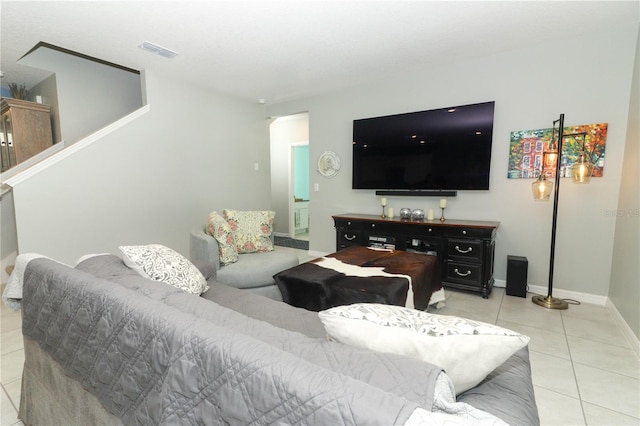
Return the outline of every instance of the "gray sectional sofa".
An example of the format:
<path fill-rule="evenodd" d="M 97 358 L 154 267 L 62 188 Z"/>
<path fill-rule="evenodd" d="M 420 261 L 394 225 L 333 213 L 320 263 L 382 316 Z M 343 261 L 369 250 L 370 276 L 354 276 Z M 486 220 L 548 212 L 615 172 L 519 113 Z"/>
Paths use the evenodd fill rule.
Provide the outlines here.
<path fill-rule="evenodd" d="M 236 288 L 250 291 L 272 299 L 282 301 L 282 296 L 272 277 L 279 272 L 299 264 L 299 260 L 296 254 L 275 247 L 273 251 L 262 253 L 251 253 L 239 254 L 237 262 L 227 265 L 221 265 L 218 254 L 219 250 L 217 241 L 207 233 L 206 226 L 195 228 L 190 234 L 190 250 L 189 254 L 191 262 L 201 271 L 207 280 L 212 279 Z"/>
<path fill-rule="evenodd" d="M 99 255 L 86 258 L 73 268 L 42 257 L 29 261 L 24 270 L 22 307 L 25 360 L 19 416 L 25 424 L 278 424 L 339 425 L 441 424 L 451 420 L 477 424 L 539 424 L 526 347 L 517 352 L 476 387 L 452 399 L 443 369 L 416 359 L 362 349 L 328 340 L 317 314 L 209 279 L 209 289 L 199 297 L 164 283 L 141 277 L 115 255 Z"/>

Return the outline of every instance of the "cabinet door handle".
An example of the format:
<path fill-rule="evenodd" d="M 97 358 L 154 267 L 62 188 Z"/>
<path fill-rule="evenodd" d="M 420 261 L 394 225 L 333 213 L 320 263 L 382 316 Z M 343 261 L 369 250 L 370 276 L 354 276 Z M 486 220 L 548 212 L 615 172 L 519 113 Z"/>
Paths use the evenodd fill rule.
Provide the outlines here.
<path fill-rule="evenodd" d="M 471 275 L 472 272 L 469 270 L 468 269 L 466 273 L 462 273 L 456 268 L 455 267 L 454 272 L 458 275 L 464 277 Z"/>
<path fill-rule="evenodd" d="M 469 247 L 465 250 L 460 249 L 460 247 L 456 245 L 455 248 L 455 250 L 459 252 L 464 254 L 469 253 L 473 251 L 473 248 L 471 247 Z"/>
<path fill-rule="evenodd" d="M 346 234 L 345 233 L 344 237 L 346 240 L 351 241 L 355 239 L 356 237 L 356 235 L 351 236 L 351 237 Z"/>

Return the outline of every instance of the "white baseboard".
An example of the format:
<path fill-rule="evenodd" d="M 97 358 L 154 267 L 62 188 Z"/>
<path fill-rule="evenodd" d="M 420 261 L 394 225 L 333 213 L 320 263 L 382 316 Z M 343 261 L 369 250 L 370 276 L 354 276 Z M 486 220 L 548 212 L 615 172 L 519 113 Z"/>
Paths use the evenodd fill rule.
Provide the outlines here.
<path fill-rule="evenodd" d="M 559 298 L 577 300 L 581 302 L 605 306 L 609 297 L 560 289 L 553 289 L 553 296 Z M 548 287 L 529 285 L 528 284 L 527 291 L 536 294 L 547 295 L 548 291 Z M 501 288 L 506 288 L 506 280 L 495 279 L 494 283 L 494 287 Z"/>
<path fill-rule="evenodd" d="M 640 340 L 629 326 L 618 310 L 613 302 L 609 298 L 606 305 L 612 313 L 616 321 L 620 327 L 625 337 L 634 351 L 636 352 L 636 355 L 640 357 Z"/>
<path fill-rule="evenodd" d="M 561 288 L 553 288 L 553 296 L 562 299 L 572 299 L 580 302 L 593 304 L 603 306 L 607 304 L 608 297 L 573 291 L 560 289 Z M 527 290 L 530 292 L 546 296 L 548 293 L 548 287 L 529 285 Z"/>
<path fill-rule="evenodd" d="M 571 299 L 586 303 L 589 303 L 602 306 L 606 305 L 608 300 L 608 296 L 603 296 L 561 289 L 559 288 L 554 288 L 553 293 L 554 297 L 565 299 Z M 548 292 L 548 287 L 529 285 L 527 287 L 528 292 L 547 296 Z M 506 280 L 495 279 L 494 287 L 502 288 L 506 288 Z"/>

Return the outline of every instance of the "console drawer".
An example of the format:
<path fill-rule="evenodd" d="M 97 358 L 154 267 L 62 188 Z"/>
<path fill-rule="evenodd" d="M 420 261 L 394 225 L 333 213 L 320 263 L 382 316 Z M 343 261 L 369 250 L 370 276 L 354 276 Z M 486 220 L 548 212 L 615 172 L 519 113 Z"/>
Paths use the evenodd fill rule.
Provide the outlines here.
<path fill-rule="evenodd" d="M 480 263 L 482 258 L 483 245 L 481 240 L 448 239 L 447 248 L 447 256 L 459 259 L 464 259 L 465 262 L 476 262 Z"/>
<path fill-rule="evenodd" d="M 469 238 L 491 238 L 494 231 L 493 229 L 489 229 L 466 227 L 453 227 L 449 228 L 445 228 L 444 234 L 448 237 Z"/>
<path fill-rule="evenodd" d="M 348 247 L 362 245 L 361 237 L 362 233 L 359 231 L 348 229 L 340 229 L 336 232 L 338 232 L 338 250 Z"/>
<path fill-rule="evenodd" d="M 480 264 L 470 264 L 448 260 L 446 264 L 445 281 L 474 286 L 481 287 L 482 283 L 482 269 Z"/>
<path fill-rule="evenodd" d="M 363 222 L 359 221 L 343 220 L 335 220 L 335 225 L 336 229 L 341 230 L 361 230 L 363 227 Z"/>

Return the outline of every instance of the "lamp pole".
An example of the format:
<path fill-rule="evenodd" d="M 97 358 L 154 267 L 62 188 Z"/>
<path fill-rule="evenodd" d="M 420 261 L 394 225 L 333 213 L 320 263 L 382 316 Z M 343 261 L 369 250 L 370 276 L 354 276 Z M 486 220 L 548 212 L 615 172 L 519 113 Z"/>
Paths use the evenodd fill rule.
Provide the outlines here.
<path fill-rule="evenodd" d="M 549 269 L 548 294 L 546 297 L 538 295 L 532 297 L 532 302 L 549 309 L 568 309 L 568 303 L 561 299 L 552 297 L 554 267 L 555 247 L 557 220 L 560 181 L 560 175 L 562 152 L 564 124 L 564 114 L 561 114 L 558 120 L 554 121 L 554 127 L 556 122 L 559 122 L 559 133 L 557 147 L 557 154 L 555 172 L 555 179 L 554 198 L 551 243 Z"/>

